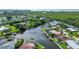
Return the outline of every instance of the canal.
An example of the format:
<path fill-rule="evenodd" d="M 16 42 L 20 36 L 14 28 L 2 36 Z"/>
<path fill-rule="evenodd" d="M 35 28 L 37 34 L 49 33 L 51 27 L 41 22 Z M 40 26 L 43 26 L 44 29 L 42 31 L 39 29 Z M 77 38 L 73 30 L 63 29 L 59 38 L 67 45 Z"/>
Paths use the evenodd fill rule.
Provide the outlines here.
<path fill-rule="evenodd" d="M 30 30 L 26 30 L 22 35 L 22 37 L 23 37 L 25 41 L 29 41 L 31 39 L 29 38 L 34 38 L 34 41 L 41 43 L 44 47 L 45 45 L 45 49 L 59 49 L 59 48 L 55 42 L 54 44 L 54 42 L 49 40 L 43 33 L 41 30 L 42 26 L 40 26 L 38 27 Z M 14 48 L 15 40 L 10 42 L 3 44 L 5 45 L 0 46 L 0 49 L 13 49 Z M 47 29 L 48 25 L 47 27 L 48 23 L 47 23 L 42 27 L 46 27 Z M 18 37 L 18 35 L 17 35 L 14 37 Z M 54 25 L 54 22 L 53 23 Z"/>
<path fill-rule="evenodd" d="M 59 49 L 59 48 L 55 42 L 54 44 L 54 42 L 49 40 L 42 32 L 41 29 L 43 27 L 40 26 L 31 30 L 26 30 L 23 34 L 24 38 L 26 41 L 30 39 L 30 38 L 34 38 L 35 41 L 40 43 L 44 46 L 45 46 L 46 49 Z M 45 26 L 47 25 L 46 23 Z"/>

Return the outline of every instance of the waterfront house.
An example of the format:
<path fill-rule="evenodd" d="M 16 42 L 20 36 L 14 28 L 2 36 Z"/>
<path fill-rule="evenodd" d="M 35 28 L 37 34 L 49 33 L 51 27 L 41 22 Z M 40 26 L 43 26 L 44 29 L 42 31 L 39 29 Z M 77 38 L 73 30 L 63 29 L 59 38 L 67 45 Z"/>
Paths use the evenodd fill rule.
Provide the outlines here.
<path fill-rule="evenodd" d="M 79 30 L 71 28 L 67 28 L 67 32 L 71 34 L 73 36 L 77 38 L 78 36 L 79 38 L 78 31 Z"/>
<path fill-rule="evenodd" d="M 59 31 L 52 30 L 51 33 L 57 38 L 62 40 L 60 41 L 69 40 L 69 38 L 64 34 Z"/>
<path fill-rule="evenodd" d="M 77 49 L 79 48 L 79 45 L 75 42 L 77 41 L 71 40 L 67 40 L 66 42 L 70 48 Z"/>
<path fill-rule="evenodd" d="M 37 46 L 33 43 L 29 42 L 25 43 L 19 48 L 22 49 L 33 49 Z"/>
<path fill-rule="evenodd" d="M 73 32 L 77 31 L 77 30 L 72 28 L 68 28 L 66 29 Z"/>

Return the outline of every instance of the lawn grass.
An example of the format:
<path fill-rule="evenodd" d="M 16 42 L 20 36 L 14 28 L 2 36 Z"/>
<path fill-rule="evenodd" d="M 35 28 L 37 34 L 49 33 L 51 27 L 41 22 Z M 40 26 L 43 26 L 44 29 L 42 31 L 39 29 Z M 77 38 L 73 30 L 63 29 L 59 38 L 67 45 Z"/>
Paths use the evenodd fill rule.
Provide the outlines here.
<path fill-rule="evenodd" d="M 0 32 L 0 37 L 4 35 L 2 34 L 4 33 Z"/>
<path fill-rule="evenodd" d="M 12 34 L 14 32 L 16 32 L 20 30 L 13 26 L 10 26 Z"/>
<path fill-rule="evenodd" d="M 61 43 L 58 44 L 64 49 L 67 49 L 67 44 L 66 46 L 65 42 L 63 42 Z"/>
<path fill-rule="evenodd" d="M 42 32 L 46 32 L 46 28 L 42 28 L 41 30 Z"/>
<path fill-rule="evenodd" d="M 17 32 L 20 30 L 18 29 L 14 26 L 7 25 L 8 28 L 10 28 L 10 32 L 12 33 Z"/>
<path fill-rule="evenodd" d="M 65 42 L 63 42 L 61 43 L 58 44 L 64 49 L 67 49 L 67 44 L 66 46 Z M 58 39 L 54 38 L 50 39 L 55 42 L 58 42 Z"/>
<path fill-rule="evenodd" d="M 59 39 L 55 38 L 50 39 L 55 42 L 58 42 L 58 40 Z"/>
<path fill-rule="evenodd" d="M 42 44 L 38 43 L 36 43 L 36 49 L 44 49 L 45 48 Z"/>

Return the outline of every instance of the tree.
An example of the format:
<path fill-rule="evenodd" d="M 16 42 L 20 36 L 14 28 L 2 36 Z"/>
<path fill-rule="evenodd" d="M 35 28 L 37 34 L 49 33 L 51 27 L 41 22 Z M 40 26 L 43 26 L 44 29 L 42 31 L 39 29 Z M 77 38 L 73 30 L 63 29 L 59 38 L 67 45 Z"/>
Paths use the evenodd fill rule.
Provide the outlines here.
<path fill-rule="evenodd" d="M 24 43 L 24 39 L 18 39 L 15 44 L 15 49 L 17 49 Z"/>

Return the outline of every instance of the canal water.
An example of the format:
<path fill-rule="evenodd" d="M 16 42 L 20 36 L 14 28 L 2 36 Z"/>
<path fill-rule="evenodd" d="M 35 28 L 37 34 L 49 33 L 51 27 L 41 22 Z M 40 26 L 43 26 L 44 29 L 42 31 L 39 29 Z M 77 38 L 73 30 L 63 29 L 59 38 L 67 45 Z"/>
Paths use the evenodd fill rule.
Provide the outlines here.
<path fill-rule="evenodd" d="M 42 32 L 41 30 L 41 26 L 38 27 L 31 30 L 26 30 L 23 34 L 24 38 L 26 41 L 30 39 L 30 38 L 34 38 L 35 41 L 40 43 L 44 46 L 45 46 L 46 49 L 59 49 L 59 48 L 54 42 L 49 40 Z M 47 27 L 47 24 L 45 24 L 45 27 Z"/>
<path fill-rule="evenodd" d="M 41 28 L 42 26 L 40 26 L 38 27 L 30 30 L 26 30 L 22 35 L 25 41 L 29 41 L 30 38 L 34 38 L 34 41 L 41 43 L 44 47 L 45 46 L 46 49 L 59 49 L 59 47 L 55 44 L 57 43 L 55 43 L 52 41 L 51 41 L 42 33 Z M 5 43 L 4 45 L 0 46 L 0 49 L 13 49 L 14 47 L 14 45 L 15 41 L 10 41 L 12 42 Z M 48 26 L 47 25 L 48 23 L 43 26 L 46 27 L 47 29 Z"/>
<path fill-rule="evenodd" d="M 53 42 L 52 42 L 48 39 L 47 38 L 42 32 L 40 28 L 41 27 L 37 27 L 37 28 L 30 30 L 26 30 L 23 35 L 25 40 L 27 41 L 28 40 L 31 38 L 34 38 L 34 40 L 40 43 L 46 47 L 44 48 L 51 49 L 58 49 L 59 47 Z"/>

